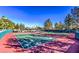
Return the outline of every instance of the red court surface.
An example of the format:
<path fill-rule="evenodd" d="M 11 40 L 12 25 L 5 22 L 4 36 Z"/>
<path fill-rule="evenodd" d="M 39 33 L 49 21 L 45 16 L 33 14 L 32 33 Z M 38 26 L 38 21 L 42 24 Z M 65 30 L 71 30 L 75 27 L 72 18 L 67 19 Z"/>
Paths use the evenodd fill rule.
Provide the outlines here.
<path fill-rule="evenodd" d="M 51 37 L 55 37 L 56 39 L 56 41 L 52 42 L 50 43 L 52 44 L 48 43 L 42 45 L 43 49 L 44 50 L 46 50 L 42 53 L 48 53 L 49 50 L 53 50 L 53 53 L 63 53 L 67 52 L 68 53 L 73 53 L 71 52 L 75 53 L 73 52 L 79 52 L 78 50 L 79 48 L 79 41 L 75 40 L 74 38 L 74 34 L 71 34 L 66 37 L 64 36 L 55 36 L 57 35 Z M 27 48 L 25 51 L 19 51 L 23 49 L 20 48 L 16 49 L 15 48 L 11 48 L 6 45 L 8 40 L 10 40 L 8 39 L 13 37 L 17 38 L 12 34 L 14 33 L 10 33 L 6 35 L 0 40 L 0 52 L 3 53 L 9 53 L 18 52 L 16 51 L 21 52 L 26 52 L 24 53 L 28 52 L 27 53 L 32 51 L 35 50 L 37 50 L 37 48 L 39 52 L 40 50 L 36 47 L 28 50 Z M 67 44 L 63 46 L 63 44 L 61 45 L 61 43 L 62 43 Z M 60 48 L 59 44 L 60 45 L 62 46 Z M 58 42 L 62 42 L 60 43 Z M 33 53 L 35 52 L 31 52 Z M 40 47 L 40 49 L 41 49 L 41 48 Z M 48 48 L 49 48 L 49 49 L 48 50 Z"/>
<path fill-rule="evenodd" d="M 14 34 L 10 33 L 6 35 L 1 39 L 0 40 L 0 52 L 2 53 L 6 53 L 10 52 L 10 53 L 16 50 L 13 48 L 7 48 L 6 43 L 7 45 L 7 40 L 13 36 L 13 35 Z"/>

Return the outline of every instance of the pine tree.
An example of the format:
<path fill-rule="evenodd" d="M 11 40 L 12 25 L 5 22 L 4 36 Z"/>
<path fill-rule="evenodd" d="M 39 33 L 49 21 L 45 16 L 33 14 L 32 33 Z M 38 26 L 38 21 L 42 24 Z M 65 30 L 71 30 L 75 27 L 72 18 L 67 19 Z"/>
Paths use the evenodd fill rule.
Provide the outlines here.
<path fill-rule="evenodd" d="M 73 24 L 74 22 L 72 16 L 69 14 L 68 14 L 65 19 L 65 25 L 66 29 L 73 29 Z"/>
<path fill-rule="evenodd" d="M 79 8 L 77 7 L 73 7 L 75 8 L 71 9 L 71 13 L 73 17 L 74 21 L 76 21 L 74 27 L 76 24 L 76 29 L 79 29 L 79 25 L 77 25 L 79 22 Z"/>
<path fill-rule="evenodd" d="M 64 25 L 60 22 L 56 23 L 55 24 L 55 30 L 63 30 L 64 29 Z"/>
<path fill-rule="evenodd" d="M 52 28 L 52 21 L 51 23 L 50 19 L 47 19 L 44 24 L 44 29 L 47 30 L 51 30 Z"/>

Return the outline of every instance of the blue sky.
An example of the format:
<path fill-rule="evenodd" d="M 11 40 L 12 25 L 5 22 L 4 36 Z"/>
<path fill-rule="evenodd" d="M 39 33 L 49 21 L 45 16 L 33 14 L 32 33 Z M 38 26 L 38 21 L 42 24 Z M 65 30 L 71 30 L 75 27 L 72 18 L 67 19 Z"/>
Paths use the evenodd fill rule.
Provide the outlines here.
<path fill-rule="evenodd" d="M 67 14 L 69 14 L 71 12 L 71 8 L 74 8 L 71 6 L 0 6 L 0 18 L 2 16 L 6 16 L 11 20 L 16 23 L 22 23 L 29 27 L 35 26 L 35 25 L 39 26 L 43 26 L 43 25 L 45 21 L 45 19 L 46 21 L 49 17 L 54 25 L 55 23 L 61 21 L 63 23 L 64 20 Z"/>

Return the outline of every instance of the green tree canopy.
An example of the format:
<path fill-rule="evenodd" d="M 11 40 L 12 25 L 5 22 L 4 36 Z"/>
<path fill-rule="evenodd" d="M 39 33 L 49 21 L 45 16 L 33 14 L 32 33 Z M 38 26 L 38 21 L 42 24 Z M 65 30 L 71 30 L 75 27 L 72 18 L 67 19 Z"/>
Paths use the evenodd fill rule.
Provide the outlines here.
<path fill-rule="evenodd" d="M 73 17 L 69 14 L 68 14 L 65 19 L 65 23 L 64 21 L 65 25 L 65 28 L 68 29 L 73 29 L 73 23 L 74 25 Z"/>
<path fill-rule="evenodd" d="M 50 19 L 47 19 L 44 24 L 44 28 L 45 30 L 49 30 L 52 29 L 52 21 L 51 23 Z"/>
<path fill-rule="evenodd" d="M 79 24 L 78 26 L 79 22 L 79 7 L 73 7 L 75 8 L 71 9 L 71 13 L 75 22 L 74 21 L 75 24 L 74 25 L 76 29 L 79 29 Z"/>
<path fill-rule="evenodd" d="M 5 16 L 2 16 L 0 20 L 0 26 L 1 24 L 0 28 L 3 29 L 14 29 L 15 24 L 11 21 Z"/>
<path fill-rule="evenodd" d="M 63 30 L 64 29 L 64 25 L 60 22 L 56 23 L 55 24 L 55 30 Z"/>
<path fill-rule="evenodd" d="M 20 26 L 20 30 L 24 30 L 25 29 L 25 25 L 24 24 L 20 24 L 19 28 Z"/>

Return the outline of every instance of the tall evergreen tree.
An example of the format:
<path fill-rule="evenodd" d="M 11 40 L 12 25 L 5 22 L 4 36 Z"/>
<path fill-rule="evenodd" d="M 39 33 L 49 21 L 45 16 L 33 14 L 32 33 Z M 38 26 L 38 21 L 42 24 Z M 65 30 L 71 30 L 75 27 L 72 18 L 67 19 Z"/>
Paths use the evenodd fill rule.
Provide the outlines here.
<path fill-rule="evenodd" d="M 56 23 L 55 24 L 55 30 L 63 30 L 64 29 L 64 25 L 60 22 Z"/>
<path fill-rule="evenodd" d="M 79 29 L 79 8 L 77 7 L 73 7 L 75 8 L 71 9 L 71 13 L 75 22 L 76 28 L 77 29 Z"/>
<path fill-rule="evenodd" d="M 19 24 L 20 30 L 24 30 L 25 29 L 25 25 L 24 24 L 20 24 L 20 26 Z"/>
<path fill-rule="evenodd" d="M 73 29 L 73 23 L 74 25 L 73 17 L 69 14 L 68 14 L 65 19 L 65 25 L 66 29 Z"/>
<path fill-rule="evenodd" d="M 51 30 L 52 28 L 52 21 L 51 23 L 50 19 L 47 19 L 44 24 L 44 29 L 47 30 Z"/>
<path fill-rule="evenodd" d="M 19 24 L 16 24 L 15 27 L 15 29 L 19 30 L 20 28 Z"/>

